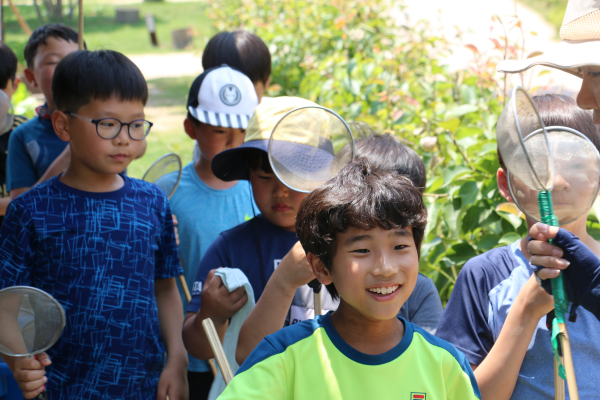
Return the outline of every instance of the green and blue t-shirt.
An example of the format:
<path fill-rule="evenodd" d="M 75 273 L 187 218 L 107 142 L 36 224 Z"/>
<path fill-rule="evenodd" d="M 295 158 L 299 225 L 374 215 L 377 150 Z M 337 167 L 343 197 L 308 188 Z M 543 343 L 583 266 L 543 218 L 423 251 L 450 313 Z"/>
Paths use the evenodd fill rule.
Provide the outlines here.
<path fill-rule="evenodd" d="M 225 400 L 236 399 L 250 400 L 254 399 L 337 400 L 362 400 L 382 397 L 405 400 L 437 400 L 444 399 L 457 400 L 482 399 L 470 365 L 464 355 L 447 342 L 435 337 L 411 323 L 401 318 L 406 330 L 400 344 L 382 355 L 367 355 L 356 350 L 346 343 L 336 331 L 329 314 L 310 319 L 283 329 L 265 338 L 246 360 L 219 399 Z"/>

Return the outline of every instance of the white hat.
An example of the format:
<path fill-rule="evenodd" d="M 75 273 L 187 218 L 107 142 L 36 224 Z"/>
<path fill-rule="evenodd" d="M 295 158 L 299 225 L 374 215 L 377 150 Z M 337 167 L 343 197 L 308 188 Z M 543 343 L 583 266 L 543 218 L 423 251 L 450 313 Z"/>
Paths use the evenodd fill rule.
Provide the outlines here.
<path fill-rule="evenodd" d="M 246 129 L 251 116 L 258 104 L 258 98 L 254 86 L 248 77 L 242 73 L 226 65 L 222 65 L 205 71 L 194 80 L 189 92 L 187 106 L 192 116 L 203 123 L 215 126 Z"/>
<path fill-rule="evenodd" d="M 579 77 L 584 77 L 579 69 L 583 66 L 600 66 L 600 0 L 570 0 L 567 5 L 565 16 L 560 31 L 562 41 L 544 54 L 524 60 L 505 60 L 498 63 L 497 68 L 498 72 L 515 73 L 521 72 L 535 65 L 542 65 L 563 70 Z"/>

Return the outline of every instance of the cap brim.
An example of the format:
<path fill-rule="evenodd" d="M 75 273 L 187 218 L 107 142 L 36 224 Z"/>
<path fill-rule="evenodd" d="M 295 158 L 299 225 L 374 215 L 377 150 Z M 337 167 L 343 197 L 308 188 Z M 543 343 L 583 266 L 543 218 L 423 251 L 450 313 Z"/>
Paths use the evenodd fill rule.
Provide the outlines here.
<path fill-rule="evenodd" d="M 200 109 L 202 108 L 194 108 L 189 105 L 188 109 L 192 116 L 201 122 L 209 125 L 237 129 L 247 129 L 249 121 L 251 116 L 247 115 L 242 115 L 218 113 Z"/>
<path fill-rule="evenodd" d="M 258 151 L 267 153 L 269 140 L 264 139 L 247 142 L 236 148 L 226 150 L 216 155 L 211 162 L 211 169 L 217 178 L 224 181 L 249 180 L 249 157 Z"/>
<path fill-rule="evenodd" d="M 582 78 L 582 74 L 579 70 L 580 67 L 587 66 L 600 66 L 600 57 L 598 57 L 600 50 L 600 40 L 589 41 L 563 41 L 559 43 L 542 55 L 523 60 L 504 60 L 498 63 L 497 68 L 497 72 L 512 73 L 517 73 L 522 72 L 534 66 L 539 65 L 545 66 L 562 70 Z"/>

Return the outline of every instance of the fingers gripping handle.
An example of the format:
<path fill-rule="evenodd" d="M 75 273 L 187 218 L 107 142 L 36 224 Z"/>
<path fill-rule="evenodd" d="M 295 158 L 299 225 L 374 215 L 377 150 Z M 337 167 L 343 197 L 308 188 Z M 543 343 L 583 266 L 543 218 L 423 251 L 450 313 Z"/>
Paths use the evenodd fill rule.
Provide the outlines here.
<path fill-rule="evenodd" d="M 555 314 L 555 318 L 552 322 L 552 344 L 555 361 L 558 367 L 558 374 L 563 380 L 567 380 L 569 395 L 572 400 L 579 399 L 575 376 L 573 363 L 565 317 L 569 304 L 564 284 L 563 274 L 560 274 L 557 278 L 551 279 L 552 293 L 554 298 Z M 538 195 L 538 200 L 542 222 L 552 226 L 559 226 L 558 218 L 554 215 L 551 194 L 549 191 L 540 191 Z M 559 353 L 559 346 L 563 353 L 565 366 L 561 363 L 561 356 Z M 549 240 L 550 244 L 554 241 Z"/>

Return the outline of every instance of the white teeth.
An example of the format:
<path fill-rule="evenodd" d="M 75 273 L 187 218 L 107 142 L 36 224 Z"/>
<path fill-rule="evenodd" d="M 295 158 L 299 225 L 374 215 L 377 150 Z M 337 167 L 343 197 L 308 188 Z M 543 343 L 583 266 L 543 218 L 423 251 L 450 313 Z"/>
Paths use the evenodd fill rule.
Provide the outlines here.
<path fill-rule="evenodd" d="M 381 288 L 367 289 L 370 291 L 374 293 L 383 294 L 383 295 L 390 294 L 397 290 L 398 286 L 393 286 L 391 287 L 385 287 Z"/>

